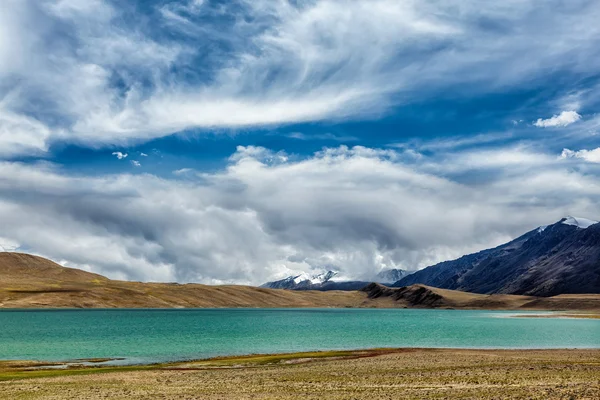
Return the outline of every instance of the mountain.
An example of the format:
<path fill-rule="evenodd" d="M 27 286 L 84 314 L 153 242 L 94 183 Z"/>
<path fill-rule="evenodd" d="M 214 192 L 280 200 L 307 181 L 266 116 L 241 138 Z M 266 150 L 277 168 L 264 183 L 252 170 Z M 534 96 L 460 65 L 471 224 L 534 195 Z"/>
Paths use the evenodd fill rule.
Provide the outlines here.
<path fill-rule="evenodd" d="M 329 271 L 319 274 L 310 275 L 306 273 L 289 277 L 276 281 L 268 282 L 260 286 L 262 288 L 278 289 L 297 290 L 307 290 L 330 291 L 334 290 L 347 291 L 355 291 L 361 289 L 370 283 L 366 281 L 337 281 L 331 280 L 339 273 L 332 271 Z"/>
<path fill-rule="evenodd" d="M 377 274 L 377 280 L 374 282 L 381 283 L 393 283 L 400 280 L 400 279 L 411 274 L 412 273 L 401 269 L 387 269 L 382 271 Z"/>
<path fill-rule="evenodd" d="M 338 273 L 333 271 L 328 271 L 324 273 L 312 275 L 305 273 L 298 275 L 288 277 L 281 280 L 265 283 L 260 287 L 275 289 L 295 289 L 293 290 L 310 289 L 316 286 L 321 286 L 331 280 Z"/>
<path fill-rule="evenodd" d="M 306 273 L 285 278 L 281 280 L 264 283 L 261 287 L 275 289 L 302 290 L 318 290 L 322 291 L 339 290 L 359 290 L 363 288 L 373 281 L 386 284 L 392 284 L 410 273 L 400 269 L 389 269 L 380 272 L 374 280 L 366 281 L 350 281 L 344 280 L 340 281 L 332 279 L 339 274 L 333 271 L 328 271 L 320 274 L 310 275 Z"/>
<path fill-rule="evenodd" d="M 600 311 L 600 295 L 575 295 L 540 298 L 528 296 L 494 295 L 490 296 L 439 289 L 417 285 L 395 289 L 375 283 L 369 285 L 361 291 L 305 291 L 281 290 L 232 285 L 210 286 L 197 284 L 151 283 L 116 281 L 99 275 L 76 269 L 64 267 L 44 258 L 20 253 L 0 253 L 0 308 L 198 308 L 239 307 L 335 307 L 339 308 L 360 307 L 461 308 L 563 310 Z"/>
<path fill-rule="evenodd" d="M 510 294 L 548 296 L 570 293 L 600 293 L 600 224 L 595 221 L 582 218 L 566 217 L 554 224 L 537 228 L 508 243 L 495 248 L 464 256 L 456 260 L 443 262 L 423 269 L 399 280 L 393 286 L 398 287 L 422 284 L 440 288 L 487 294 Z"/>

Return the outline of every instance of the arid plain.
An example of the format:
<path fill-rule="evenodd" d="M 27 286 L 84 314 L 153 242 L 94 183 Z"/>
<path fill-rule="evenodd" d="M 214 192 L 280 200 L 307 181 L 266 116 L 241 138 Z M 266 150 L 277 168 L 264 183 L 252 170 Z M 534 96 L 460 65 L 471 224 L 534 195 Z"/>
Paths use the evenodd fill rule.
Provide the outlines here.
<path fill-rule="evenodd" d="M 526 351 L 417 349 L 392 350 L 309 353 L 287 355 L 236 357 L 161 366 L 53 371 L 42 371 L 9 375 L 0 363 L 0 379 L 11 379 L 0 382 L 0 399 L 230 399 L 374 399 L 600 399 L 600 350 L 534 350 Z"/>

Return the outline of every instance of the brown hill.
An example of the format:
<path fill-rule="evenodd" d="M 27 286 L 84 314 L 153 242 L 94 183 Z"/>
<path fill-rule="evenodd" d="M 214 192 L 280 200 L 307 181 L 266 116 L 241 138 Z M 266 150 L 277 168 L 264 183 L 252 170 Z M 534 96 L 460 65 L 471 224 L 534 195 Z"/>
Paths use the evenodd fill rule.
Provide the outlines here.
<path fill-rule="evenodd" d="M 54 262 L 44 258 L 28 254 L 8 252 L 0 252 L 0 274 L 2 285 L 10 285 L 31 286 L 73 283 L 83 283 L 106 282 L 108 278 L 92 273 L 77 269 L 64 267 Z"/>
<path fill-rule="evenodd" d="M 372 283 L 363 289 L 369 299 L 378 299 L 387 298 L 392 299 L 397 307 L 402 306 L 412 308 L 448 308 L 467 309 L 546 310 L 577 310 L 600 311 L 600 295 L 593 294 L 587 295 L 562 295 L 551 297 L 543 297 L 497 294 L 487 295 L 445 289 L 441 289 L 419 284 L 397 288 L 390 288 L 377 283 Z"/>
<path fill-rule="evenodd" d="M 214 286 L 195 284 L 149 283 L 117 281 L 95 274 L 76 269 L 66 268 L 44 258 L 20 253 L 0 253 L 0 308 L 174 308 L 185 307 L 194 308 L 223 307 L 394 307 L 439 308 L 504 309 L 600 310 L 600 295 L 565 295 L 548 298 L 540 298 L 529 296 L 497 295 L 482 295 L 417 285 L 400 288 L 391 288 L 377 284 L 371 284 L 361 291 L 297 291 L 232 285 Z"/>
<path fill-rule="evenodd" d="M 61 307 L 92 308 L 165 308 L 188 307 L 359 307 L 372 304 L 361 292 L 300 292 L 266 289 L 235 285 L 211 286 L 195 284 L 146 283 L 111 280 L 103 276 L 75 269 L 63 267 L 49 260 L 32 255 L 17 253 L 0 253 L 0 308 L 28 308 Z M 392 306 L 391 300 L 377 302 L 373 305 Z"/>

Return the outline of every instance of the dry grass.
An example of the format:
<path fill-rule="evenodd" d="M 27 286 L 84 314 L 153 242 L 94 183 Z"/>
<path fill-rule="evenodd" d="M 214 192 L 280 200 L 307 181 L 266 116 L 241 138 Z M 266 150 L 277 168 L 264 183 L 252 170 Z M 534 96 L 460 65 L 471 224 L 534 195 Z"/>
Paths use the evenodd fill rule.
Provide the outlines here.
<path fill-rule="evenodd" d="M 51 261 L 31 255 L 15 253 L 0 253 L 0 308 L 122 308 L 235 307 L 392 307 L 394 302 L 386 298 L 379 301 L 369 301 L 364 293 L 359 292 L 337 291 L 328 292 L 275 290 L 233 285 L 213 286 L 194 284 L 142 283 L 110 280 L 102 276 L 75 269 L 65 268 Z"/>
<path fill-rule="evenodd" d="M 497 351 L 489 350 L 444 350 L 406 349 L 355 352 L 309 353 L 290 355 L 237 357 L 167 366 L 157 366 L 144 371 L 119 369 L 84 375 L 69 375 L 0 382 L 0 399 L 249 399 L 435 399 L 600 399 L 600 350 Z"/>

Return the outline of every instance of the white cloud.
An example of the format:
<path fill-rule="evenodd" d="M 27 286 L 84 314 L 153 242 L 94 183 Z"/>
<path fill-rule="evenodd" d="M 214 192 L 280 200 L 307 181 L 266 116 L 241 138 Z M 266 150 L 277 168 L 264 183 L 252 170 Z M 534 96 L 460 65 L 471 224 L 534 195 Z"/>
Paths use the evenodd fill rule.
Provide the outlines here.
<path fill-rule="evenodd" d="M 48 140 L 51 135 L 51 131 L 46 125 L 35 119 L 3 108 L 3 102 L 0 100 L 0 157 L 23 153 L 30 154 L 36 154 L 46 152 L 48 145 Z"/>
<path fill-rule="evenodd" d="M 22 145 L 16 130 L 6 130 L 2 141 L 13 144 L 4 153 L 24 153 L 44 151 L 51 141 L 70 141 L 92 146 L 126 144 L 133 140 L 143 141 L 192 128 L 234 128 L 324 120 L 335 120 L 380 115 L 394 105 L 408 103 L 458 85 L 483 91 L 498 90 L 510 86 L 521 86 L 543 70 L 568 71 L 584 77 L 595 73 L 600 67 L 595 51 L 600 32 L 600 6 L 595 3 L 572 5 L 566 13 L 563 3 L 548 8 L 552 11 L 540 14 L 534 0 L 482 4 L 478 2 L 412 1 L 375 0 L 370 2 L 325 0 L 305 2 L 237 1 L 216 4 L 208 1 L 171 2 L 160 8 L 185 21 L 186 40 L 175 41 L 169 31 L 184 26 L 159 16 L 150 25 L 158 26 L 165 35 L 154 35 L 147 24 L 126 19 L 117 2 L 69 0 L 43 2 L 6 0 L 0 20 L 0 76 L 4 85 L 0 90 L 20 90 L 3 108 L 21 119 L 39 123 L 32 146 Z M 541 126 L 562 126 L 575 121 L 579 113 L 568 111 L 537 123 Z M 188 71 L 196 77 L 188 81 L 175 71 Z M 241 16 L 229 20 L 218 15 Z"/>
<path fill-rule="evenodd" d="M 444 137 L 431 139 L 424 141 L 420 139 L 414 139 L 410 141 L 402 143 L 394 143 L 389 146 L 400 149 L 405 149 L 412 148 L 421 151 L 448 152 L 467 148 L 471 148 L 494 145 L 514 139 L 514 134 L 511 132 L 503 132 L 499 133 L 494 133 L 480 134 L 472 136 Z"/>
<path fill-rule="evenodd" d="M 20 243 L 13 241 L 15 240 L 4 238 L 5 237 L 0 237 L 0 251 L 4 252 L 8 252 L 17 251 L 20 247 Z"/>
<path fill-rule="evenodd" d="M 127 158 L 129 154 L 118 151 L 116 152 L 114 152 L 111 154 L 117 157 L 117 159 L 121 160 Z"/>
<path fill-rule="evenodd" d="M 574 151 L 566 148 L 561 152 L 560 158 L 564 159 L 573 158 L 577 158 L 582 159 L 589 162 L 596 163 L 600 163 L 600 148 L 589 150 L 585 150 Z"/>
<path fill-rule="evenodd" d="M 545 154 L 533 151 L 524 147 L 497 148 L 490 150 L 470 150 L 466 152 L 453 154 L 447 156 L 456 160 L 450 164 L 461 170 L 492 168 L 500 168 L 510 166 L 518 168 L 523 167 L 527 168 L 553 163 L 555 158 Z"/>
<path fill-rule="evenodd" d="M 535 126 L 543 128 L 554 127 L 565 127 L 578 121 L 581 119 L 581 115 L 574 111 L 564 111 L 559 114 L 547 119 L 538 119 L 534 124 Z"/>
<path fill-rule="evenodd" d="M 141 167 L 141 163 L 139 161 L 135 160 L 131 160 L 131 164 L 135 167 Z"/>
<path fill-rule="evenodd" d="M 413 269 L 501 243 L 537 226 L 548 224 L 568 214 L 600 216 L 600 181 L 597 176 L 571 170 L 571 166 L 558 162 L 546 163 L 546 154 L 513 155 L 515 148 L 505 148 L 507 156 L 493 155 L 493 163 L 473 162 L 470 167 L 463 167 L 468 154 L 436 160 L 426 157 L 405 164 L 403 154 L 391 150 L 344 146 L 321 151 L 306 159 L 296 159 L 258 147 L 240 147 L 224 170 L 208 173 L 180 170 L 172 180 L 149 175 L 70 176 L 49 165 L 29 165 L 5 162 L 0 165 L 0 236 L 39 254 L 114 277 L 143 280 L 260 283 L 285 273 L 335 268 L 352 278 L 370 276 L 384 266 Z M 527 179 L 522 178 L 523 158 L 527 164 Z M 478 178 L 484 168 L 487 173 L 484 180 Z M 449 171 L 460 171 L 456 180 Z"/>
<path fill-rule="evenodd" d="M 196 172 L 196 171 L 190 168 L 182 168 L 171 172 L 175 175 L 186 175 L 191 173 Z"/>

